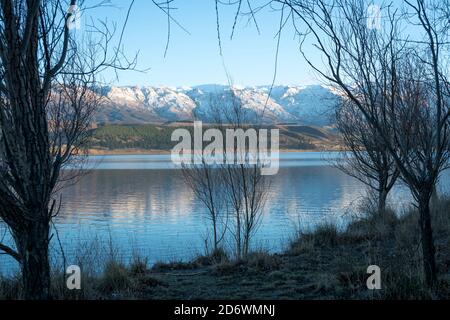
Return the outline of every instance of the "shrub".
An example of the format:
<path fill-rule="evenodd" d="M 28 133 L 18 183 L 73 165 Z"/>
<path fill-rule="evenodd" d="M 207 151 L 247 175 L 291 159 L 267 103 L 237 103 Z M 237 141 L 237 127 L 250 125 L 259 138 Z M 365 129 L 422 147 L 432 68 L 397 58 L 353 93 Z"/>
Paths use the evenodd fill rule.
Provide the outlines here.
<path fill-rule="evenodd" d="M 224 262 L 228 262 L 229 260 L 228 254 L 221 248 L 214 250 L 211 254 L 204 256 L 198 256 L 195 260 L 194 258 L 193 264 L 197 266 L 209 266 L 222 263 Z"/>
<path fill-rule="evenodd" d="M 123 291 L 128 289 L 132 286 L 132 282 L 127 269 L 124 264 L 114 261 L 110 261 L 106 264 L 105 269 L 99 283 L 99 288 L 102 292 L 107 293 L 115 293 Z"/>
<path fill-rule="evenodd" d="M 143 275 L 147 273 L 148 273 L 148 260 L 139 256 L 137 256 L 133 258 L 133 260 L 130 265 L 129 269 L 131 274 L 134 275 Z"/>
<path fill-rule="evenodd" d="M 275 254 L 271 254 L 263 251 L 253 252 L 248 255 L 245 260 L 248 267 L 258 271 L 271 271 L 278 270 L 282 262 L 280 256 Z"/>

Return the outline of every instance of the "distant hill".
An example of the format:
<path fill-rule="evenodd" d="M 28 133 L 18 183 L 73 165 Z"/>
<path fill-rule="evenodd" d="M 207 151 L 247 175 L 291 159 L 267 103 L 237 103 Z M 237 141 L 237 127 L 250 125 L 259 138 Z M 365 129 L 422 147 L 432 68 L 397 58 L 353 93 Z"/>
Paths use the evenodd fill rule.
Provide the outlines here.
<path fill-rule="evenodd" d="M 202 86 L 176 88 L 164 86 L 158 87 L 145 86 L 141 87 L 100 87 L 97 91 L 105 96 L 105 102 L 99 110 L 96 117 L 97 123 L 128 124 L 162 123 L 169 121 L 179 121 L 197 119 L 211 122 L 218 105 L 225 108 L 232 105 L 230 91 L 234 94 L 242 105 L 253 117 L 255 121 L 263 120 L 266 124 L 284 123 L 288 122 L 297 124 L 323 126 L 329 124 L 331 114 L 340 100 L 339 96 L 330 88 L 322 85 L 298 86 L 274 86 L 269 97 L 270 86 L 244 87 L 232 87 L 220 85 L 200 85 Z"/>
<path fill-rule="evenodd" d="M 94 129 L 89 148 L 99 151 L 107 151 L 131 149 L 150 150 L 170 150 L 176 143 L 171 141 L 171 134 L 176 127 L 183 127 L 193 131 L 191 123 L 184 122 L 182 123 L 174 123 L 162 125 L 154 124 L 119 125 L 115 124 L 102 125 Z M 276 128 L 280 130 L 280 149 L 309 150 L 331 150 L 336 148 L 338 139 L 330 130 L 313 126 L 285 124 L 286 125 L 278 125 L 266 126 L 267 129 Z"/>

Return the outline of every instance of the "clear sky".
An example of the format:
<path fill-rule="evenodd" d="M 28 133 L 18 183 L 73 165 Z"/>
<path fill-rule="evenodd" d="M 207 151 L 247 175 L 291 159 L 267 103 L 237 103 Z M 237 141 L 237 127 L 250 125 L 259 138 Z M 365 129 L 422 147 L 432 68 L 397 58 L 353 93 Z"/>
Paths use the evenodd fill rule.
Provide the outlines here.
<path fill-rule="evenodd" d="M 166 57 L 164 55 L 167 38 L 167 16 L 149 0 L 135 0 L 123 41 L 124 47 L 130 56 L 139 51 L 139 68 L 151 68 L 146 73 L 130 72 L 119 72 L 119 85 L 154 85 L 189 86 L 214 83 L 221 84 L 227 83 L 227 77 L 219 50 L 216 27 L 215 0 L 175 0 L 172 6 L 177 8 L 171 14 L 189 33 L 172 23 L 171 27 L 170 42 Z M 248 17 L 241 17 L 238 21 L 233 39 L 230 38 L 236 7 L 220 6 L 221 31 L 224 62 L 234 84 L 247 86 L 271 84 L 274 73 L 274 65 L 277 39 L 276 34 L 279 24 L 279 13 L 267 8 L 258 14 L 257 19 L 260 30 L 260 35 L 253 23 L 248 24 Z M 318 82 L 317 78 L 311 71 L 298 51 L 298 40 L 294 38 L 293 31 L 289 27 L 282 33 L 276 84 L 309 84 Z M 111 0 L 115 7 L 103 8 L 95 14 L 97 18 L 108 17 L 109 22 L 116 21 L 119 27 L 124 21 L 131 0 Z M 107 80 L 114 76 L 111 72 L 104 75 Z M 249 11 L 244 5 L 242 11 Z"/>

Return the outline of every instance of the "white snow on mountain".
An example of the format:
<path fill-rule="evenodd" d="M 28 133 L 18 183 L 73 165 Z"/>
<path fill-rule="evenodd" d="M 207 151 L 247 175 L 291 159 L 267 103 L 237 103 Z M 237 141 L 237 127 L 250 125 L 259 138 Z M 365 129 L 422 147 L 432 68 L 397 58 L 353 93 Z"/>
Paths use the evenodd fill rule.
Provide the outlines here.
<path fill-rule="evenodd" d="M 325 125 L 329 120 L 330 116 L 338 103 L 339 103 L 340 99 L 330 88 L 320 85 L 312 85 L 308 86 L 297 86 L 277 87 L 273 95 L 274 99 L 289 113 L 296 118 L 308 123 Z"/>
<path fill-rule="evenodd" d="M 100 91 L 106 98 L 105 106 L 99 111 L 101 121 L 123 122 L 170 121 L 191 120 L 195 118 L 206 121 L 213 120 L 215 111 L 233 107 L 233 103 L 239 102 L 255 119 L 260 118 L 267 122 L 296 122 L 301 123 L 323 125 L 328 123 L 330 115 L 340 99 L 338 94 L 330 88 L 322 85 L 300 86 L 275 86 L 270 91 L 270 86 L 244 87 L 217 85 L 212 84 L 189 87 L 180 87 L 176 88 L 166 86 L 152 87 L 148 86 L 138 87 L 103 87 Z"/>
<path fill-rule="evenodd" d="M 113 87 L 106 95 L 108 102 L 107 104 L 119 106 L 125 108 L 137 109 L 141 111 L 146 111 L 154 115 L 167 120 L 178 120 L 181 118 L 188 118 L 192 116 L 192 112 L 196 105 L 182 90 L 180 92 L 177 88 L 165 87 Z"/>

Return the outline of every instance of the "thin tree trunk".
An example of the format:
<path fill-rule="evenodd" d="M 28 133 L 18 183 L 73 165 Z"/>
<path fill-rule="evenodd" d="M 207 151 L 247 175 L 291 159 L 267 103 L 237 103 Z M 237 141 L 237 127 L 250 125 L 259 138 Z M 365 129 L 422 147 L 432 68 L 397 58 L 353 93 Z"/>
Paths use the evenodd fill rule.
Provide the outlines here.
<path fill-rule="evenodd" d="M 436 186 L 437 185 L 434 185 L 432 194 L 431 199 L 431 203 L 432 205 L 436 205 L 439 201 L 439 197 L 438 192 Z"/>
<path fill-rule="evenodd" d="M 18 249 L 21 256 L 22 286 L 23 284 L 23 298 L 27 300 L 46 300 L 50 298 L 50 272 L 48 243 L 49 239 L 49 224 L 41 221 L 37 221 L 35 222 L 31 222 L 30 225 L 23 229 L 22 233 L 15 236 Z"/>
<path fill-rule="evenodd" d="M 215 215 L 214 214 L 213 223 L 213 229 L 214 245 L 214 252 L 217 252 L 218 248 L 218 244 L 217 229 L 217 224 Z"/>
<path fill-rule="evenodd" d="M 244 242 L 244 254 L 243 252 L 244 257 L 247 257 L 249 252 L 249 244 L 250 240 L 250 236 L 246 231 Z"/>
<path fill-rule="evenodd" d="M 427 285 L 432 288 L 436 282 L 437 278 L 436 264 L 435 259 L 435 249 L 433 239 L 431 220 L 430 201 L 430 196 L 426 197 L 422 197 L 419 201 L 419 214 L 420 212 L 419 224 L 421 232 L 421 240 L 423 259 L 423 266 Z"/>
<path fill-rule="evenodd" d="M 382 189 L 379 191 L 378 198 L 378 213 L 380 214 L 384 214 L 386 209 L 386 202 L 388 194 L 388 192 L 386 189 Z"/>
<path fill-rule="evenodd" d="M 242 247 L 241 246 L 241 225 L 239 213 L 237 213 L 237 232 L 236 237 L 237 235 L 236 244 L 236 249 L 237 259 L 240 260 L 242 255 L 241 252 Z"/>

